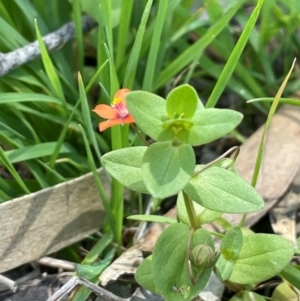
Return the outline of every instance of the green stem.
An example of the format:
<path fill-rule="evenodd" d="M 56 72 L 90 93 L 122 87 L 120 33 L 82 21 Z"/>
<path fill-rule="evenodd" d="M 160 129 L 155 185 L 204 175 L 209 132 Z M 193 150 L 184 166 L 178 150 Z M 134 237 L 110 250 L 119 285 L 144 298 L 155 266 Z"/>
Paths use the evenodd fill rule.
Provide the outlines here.
<path fill-rule="evenodd" d="M 134 124 L 131 124 L 131 127 L 134 131 L 139 137 L 145 145 L 145 146 L 149 146 L 149 143 L 148 143 L 140 132 Z"/>
<path fill-rule="evenodd" d="M 243 214 L 243 215 L 239 224 L 240 227 L 243 227 L 244 226 L 247 215 L 248 214 Z"/>
<path fill-rule="evenodd" d="M 229 223 L 225 218 L 221 217 L 220 217 L 214 221 L 219 225 L 225 230 L 230 230 L 228 229 L 232 228 L 232 224 Z"/>
<path fill-rule="evenodd" d="M 224 238 L 224 234 L 218 233 L 219 232 L 209 231 L 210 234 L 218 238 L 223 239 Z"/>
<path fill-rule="evenodd" d="M 192 237 L 194 233 L 195 229 L 191 229 L 189 233 L 188 239 L 187 242 L 187 250 L 186 252 L 187 256 L 187 260 L 191 259 L 190 258 L 191 244 Z"/>
<path fill-rule="evenodd" d="M 232 158 L 234 162 L 235 162 L 240 152 L 240 147 L 238 146 L 233 147 L 235 148 L 235 151 Z"/>
<path fill-rule="evenodd" d="M 190 199 L 187 194 L 183 191 L 182 190 L 185 205 L 188 216 L 190 223 L 191 227 L 194 229 L 196 229 L 200 227 L 200 225 L 198 225 L 196 218 L 196 216 L 192 201 Z"/>

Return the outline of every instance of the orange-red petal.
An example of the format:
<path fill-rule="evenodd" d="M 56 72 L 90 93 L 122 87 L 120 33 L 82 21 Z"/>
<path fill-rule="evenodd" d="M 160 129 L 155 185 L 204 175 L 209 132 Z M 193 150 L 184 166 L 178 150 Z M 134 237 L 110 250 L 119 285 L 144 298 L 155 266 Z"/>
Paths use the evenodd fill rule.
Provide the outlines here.
<path fill-rule="evenodd" d="M 108 119 L 113 119 L 118 117 L 118 113 L 116 109 L 111 107 L 111 106 L 103 104 L 99 104 L 101 105 L 97 105 L 93 111 L 99 115 L 100 117 Z"/>
<path fill-rule="evenodd" d="M 125 88 L 119 90 L 115 93 L 113 102 L 114 104 L 119 103 L 124 104 L 122 105 L 126 106 L 125 96 L 129 91 L 130 93 L 130 90 Z"/>
<path fill-rule="evenodd" d="M 135 122 L 135 121 L 131 115 L 128 115 L 127 117 L 123 119 L 119 118 L 112 119 L 104 121 L 99 124 L 99 129 L 101 132 L 105 130 L 110 127 L 121 124 L 121 125 L 126 124 L 136 123 Z"/>
<path fill-rule="evenodd" d="M 100 122 L 99 127 L 99 129 L 101 132 L 105 130 L 110 127 L 120 124 L 124 123 L 119 119 L 111 119 L 109 120 L 105 120 L 107 121 Z"/>
<path fill-rule="evenodd" d="M 125 99 L 125 95 L 130 92 L 130 90 L 126 88 L 122 89 L 121 89 L 116 92 L 114 96 L 114 98 L 116 98 Z"/>
<path fill-rule="evenodd" d="M 122 120 L 122 123 L 127 124 L 135 123 L 135 121 L 133 117 L 129 114 L 127 117 Z"/>

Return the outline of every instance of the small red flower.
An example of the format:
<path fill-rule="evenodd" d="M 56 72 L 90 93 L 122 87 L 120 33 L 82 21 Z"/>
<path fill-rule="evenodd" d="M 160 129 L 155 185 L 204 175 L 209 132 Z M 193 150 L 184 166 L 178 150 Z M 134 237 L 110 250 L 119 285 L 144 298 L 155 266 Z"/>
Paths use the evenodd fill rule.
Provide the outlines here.
<path fill-rule="evenodd" d="M 111 106 L 103 104 L 97 105 L 93 111 L 103 118 L 108 119 L 108 120 L 99 123 L 99 130 L 102 131 L 106 130 L 106 129 L 115 125 L 122 124 L 120 125 L 133 123 L 135 122 L 133 118 L 130 114 L 128 110 L 126 105 L 125 96 L 131 90 L 127 89 L 119 89 L 114 96 L 113 102 L 112 102 Z"/>

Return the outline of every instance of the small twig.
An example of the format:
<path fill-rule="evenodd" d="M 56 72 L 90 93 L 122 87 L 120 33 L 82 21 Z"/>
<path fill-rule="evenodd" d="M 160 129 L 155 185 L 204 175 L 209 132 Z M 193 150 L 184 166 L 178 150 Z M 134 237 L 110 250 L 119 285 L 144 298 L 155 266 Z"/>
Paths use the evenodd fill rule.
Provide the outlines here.
<path fill-rule="evenodd" d="M 97 295 L 102 297 L 104 301 L 121 301 L 128 300 L 119 297 L 106 290 L 101 287 L 90 282 L 89 281 L 82 278 L 77 277 L 73 277 L 46 301 L 56 301 L 58 300 L 75 289 L 78 285 L 82 285 L 86 287 L 92 291 Z"/>
<path fill-rule="evenodd" d="M 27 273 L 24 275 L 20 277 L 13 282 L 15 282 L 17 287 L 18 287 L 29 281 L 38 277 L 40 277 L 41 273 L 39 269 L 34 265 L 36 264 L 31 263 L 31 265 L 33 269 L 31 272 Z M 5 285 L 5 283 L 0 280 L 0 292 L 1 292 L 5 291 L 9 289 L 7 285 Z"/>
<path fill-rule="evenodd" d="M 198 175 L 205 170 L 212 166 L 216 163 L 220 161 L 220 160 L 224 158 L 229 154 L 233 152 L 235 152 L 233 160 L 235 161 L 238 155 L 240 150 L 239 146 L 234 146 L 228 150 L 223 154 L 214 160 L 205 165 L 205 166 L 198 169 L 194 172 L 193 176 L 197 176 Z"/>
<path fill-rule="evenodd" d="M 50 298 L 53 294 L 53 292 L 58 291 L 59 288 L 61 284 L 61 278 L 66 278 L 67 276 L 68 280 L 65 283 L 74 276 L 74 272 L 62 272 L 55 276 L 55 277 L 48 287 L 48 298 Z"/>
<path fill-rule="evenodd" d="M 73 271 L 75 271 L 77 266 L 76 263 L 70 262 L 65 260 L 61 260 L 49 257 L 43 257 L 36 261 L 38 264 L 56 268 L 60 268 L 64 270 Z"/>
<path fill-rule="evenodd" d="M 40 49 L 37 41 L 36 41 L 21 48 L 17 49 L 5 54 L 0 52 L 0 77 L 2 77 L 9 72 L 14 69 L 32 60 L 40 55 Z M 64 25 L 58 30 L 47 35 L 42 38 L 48 51 L 56 50 L 60 48 L 67 42 L 75 37 L 75 26 L 74 22 L 69 22 Z M 95 28 L 98 24 L 95 20 L 88 16 L 84 16 L 82 19 L 82 28 L 83 34 Z"/>
<path fill-rule="evenodd" d="M 2 275 L 0 275 L 0 283 L 4 285 L 10 289 L 11 291 L 15 293 L 17 289 L 17 285 L 16 282 Z"/>

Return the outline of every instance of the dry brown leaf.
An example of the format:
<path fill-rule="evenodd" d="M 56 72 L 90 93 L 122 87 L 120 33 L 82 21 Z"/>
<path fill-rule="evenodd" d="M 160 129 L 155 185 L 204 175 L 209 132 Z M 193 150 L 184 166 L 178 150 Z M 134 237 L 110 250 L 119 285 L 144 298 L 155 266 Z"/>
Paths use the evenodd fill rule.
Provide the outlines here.
<path fill-rule="evenodd" d="M 0 204 L 0 231 L 1 235 L 0 246 L 0 273 L 37 259 L 44 255 L 52 253 L 85 238 L 86 235 L 93 233 L 103 224 L 105 213 L 92 173 L 83 176 L 25 196 Z M 106 186 L 106 192 L 110 191 L 109 184 L 102 169 L 99 169 L 99 175 Z"/>
<path fill-rule="evenodd" d="M 283 106 L 273 118 L 266 140 L 261 169 L 256 187 L 257 190 L 264 199 L 265 205 L 262 210 L 247 215 L 246 226 L 251 226 L 255 223 L 262 217 L 275 205 L 288 189 L 296 175 L 300 165 L 300 157 L 299 153 L 300 147 L 300 108 L 293 106 Z M 241 177 L 250 183 L 253 173 L 256 156 L 263 130 L 263 125 L 242 145 L 240 154 L 236 162 L 236 167 Z M 225 214 L 224 216 L 230 223 L 237 224 L 240 220 L 240 215 Z"/>
<path fill-rule="evenodd" d="M 281 199 L 279 203 L 276 204 L 274 208 L 271 209 L 269 213 L 272 227 L 275 233 L 289 240 L 296 246 L 296 242 L 297 234 L 296 228 L 297 214 L 300 203 L 299 201 L 300 189 L 300 172 L 299 170 L 291 186 L 286 195 Z"/>

